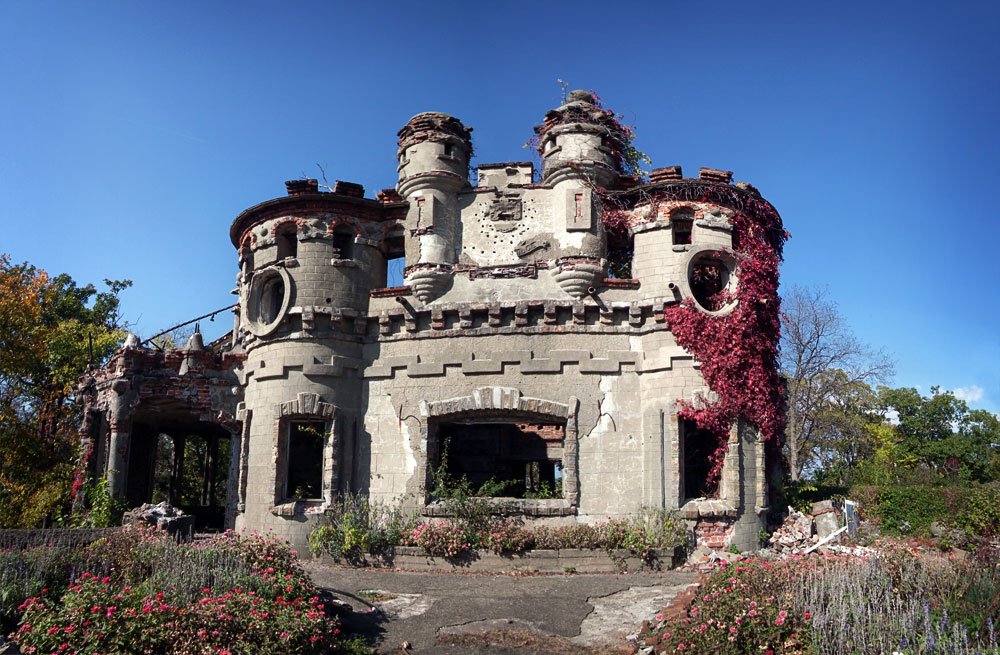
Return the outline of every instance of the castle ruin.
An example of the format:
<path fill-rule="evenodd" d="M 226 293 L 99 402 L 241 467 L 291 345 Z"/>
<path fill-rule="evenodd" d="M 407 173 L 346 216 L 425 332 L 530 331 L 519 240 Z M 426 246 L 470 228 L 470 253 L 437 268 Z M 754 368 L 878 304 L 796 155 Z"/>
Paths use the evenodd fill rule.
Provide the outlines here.
<path fill-rule="evenodd" d="M 748 183 L 733 183 L 729 172 L 703 168 L 697 178 L 684 178 L 680 167 L 657 168 L 645 182 L 633 176 L 630 132 L 590 94 L 576 91 L 536 128 L 543 171 L 537 180 L 531 163 L 480 164 L 470 183 L 471 129 L 445 113 L 419 113 L 399 131 L 396 188 L 367 199 L 357 184 L 341 182 L 322 192 L 315 180 L 289 180 L 286 194 L 239 213 L 229 230 L 239 268 L 234 330 L 208 346 L 197 332 L 184 348 L 157 350 L 131 338 L 106 366 L 83 380 L 84 420 L 81 430 L 91 474 L 106 477 L 112 493 L 134 505 L 161 497 L 194 510 L 203 526 L 269 530 L 302 544 L 317 518 L 342 494 L 364 494 L 374 500 L 403 502 L 432 517 L 442 510 L 430 491 L 439 466 L 474 485 L 504 481 L 503 491 L 528 521 L 591 522 L 636 512 L 644 506 L 679 510 L 706 545 L 754 550 L 769 502 L 768 478 L 777 468 L 782 394 L 777 374 L 777 264 L 784 233 L 775 209 Z"/>

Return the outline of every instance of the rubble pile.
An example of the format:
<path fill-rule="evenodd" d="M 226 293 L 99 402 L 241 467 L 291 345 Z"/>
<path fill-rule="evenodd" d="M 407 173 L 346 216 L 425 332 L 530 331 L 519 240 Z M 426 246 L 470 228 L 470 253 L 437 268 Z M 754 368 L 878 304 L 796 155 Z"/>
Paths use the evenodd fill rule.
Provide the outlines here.
<path fill-rule="evenodd" d="M 140 524 L 150 525 L 164 531 L 173 536 L 179 541 L 192 541 L 194 532 L 194 516 L 186 514 L 165 501 L 158 504 L 144 504 L 125 513 L 122 521 L 123 525 Z"/>
<path fill-rule="evenodd" d="M 819 541 L 819 536 L 813 534 L 813 518 L 789 507 L 788 515 L 780 527 L 774 531 L 768 541 L 769 548 L 777 554 L 797 554 L 803 552 Z"/>

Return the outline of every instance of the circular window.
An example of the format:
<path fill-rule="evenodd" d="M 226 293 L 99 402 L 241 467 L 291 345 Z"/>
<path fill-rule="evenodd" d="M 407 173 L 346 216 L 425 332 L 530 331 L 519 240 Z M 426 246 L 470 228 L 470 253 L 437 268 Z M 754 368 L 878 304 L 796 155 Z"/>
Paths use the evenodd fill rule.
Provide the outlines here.
<path fill-rule="evenodd" d="M 687 270 L 687 282 L 690 293 L 700 308 L 709 313 L 722 313 L 730 311 L 737 303 L 735 295 L 737 281 L 735 272 L 736 262 L 732 254 L 718 250 L 704 249 L 691 254 Z"/>
<path fill-rule="evenodd" d="M 291 279 L 285 269 L 271 267 L 257 272 L 252 278 L 248 295 L 243 310 L 243 314 L 250 332 L 257 336 L 267 336 L 277 328 L 287 313 L 291 297 Z"/>

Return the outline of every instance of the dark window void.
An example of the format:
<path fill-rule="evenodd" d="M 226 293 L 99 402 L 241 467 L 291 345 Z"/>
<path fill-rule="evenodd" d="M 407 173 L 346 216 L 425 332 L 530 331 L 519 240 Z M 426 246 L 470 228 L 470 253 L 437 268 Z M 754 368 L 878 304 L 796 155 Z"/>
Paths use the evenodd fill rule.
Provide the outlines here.
<path fill-rule="evenodd" d="M 716 439 L 709 432 L 699 429 L 694 422 L 686 419 L 681 419 L 680 424 L 683 460 L 683 494 L 685 500 L 702 497 L 715 497 L 717 493 L 717 482 L 710 483 L 708 479 L 711 468 L 711 458 L 717 447 Z"/>
<path fill-rule="evenodd" d="M 387 236 L 384 241 L 384 253 L 386 266 L 384 286 L 389 287 L 402 286 L 405 266 L 405 243 L 402 231 L 394 231 Z"/>
<path fill-rule="evenodd" d="M 333 248 L 336 250 L 335 257 L 339 259 L 353 259 L 354 237 L 354 232 L 349 228 L 343 227 L 339 227 L 334 231 L 333 238 Z"/>
<path fill-rule="evenodd" d="M 628 229 L 607 229 L 608 244 L 607 249 L 607 258 L 608 264 L 607 269 L 608 277 L 618 279 L 632 279 L 632 264 L 634 252 L 634 245 L 633 238 L 629 235 Z"/>
<path fill-rule="evenodd" d="M 709 311 L 717 311 L 725 305 L 726 299 L 721 292 L 725 289 L 728 283 L 729 272 L 725 262 L 711 257 L 701 257 L 692 265 L 689 283 L 692 293 L 699 304 Z"/>
<path fill-rule="evenodd" d="M 284 301 L 285 288 L 283 280 L 280 275 L 275 274 L 264 281 L 263 286 L 261 290 L 258 311 L 257 321 L 264 325 L 268 325 L 272 323 L 277 319 Z"/>
<path fill-rule="evenodd" d="M 477 423 L 441 423 L 438 428 L 441 450 L 441 460 L 451 482 L 456 483 L 467 480 L 472 491 L 485 496 L 528 498 L 561 498 L 563 447 L 566 426 L 552 424 Z"/>
<path fill-rule="evenodd" d="M 694 219 L 694 211 L 688 208 L 680 208 L 675 210 L 671 213 L 670 218 L 672 233 L 672 243 L 675 245 L 686 245 L 692 243 L 692 235 Z"/>
<path fill-rule="evenodd" d="M 287 258 L 297 258 L 297 245 L 298 243 L 294 228 L 286 228 L 276 235 L 277 255 L 277 260 L 283 260 Z"/>
<path fill-rule="evenodd" d="M 218 428 L 207 426 L 202 429 L 168 425 L 155 426 L 137 421 L 133 428 L 128 480 L 128 500 L 131 507 L 148 502 L 158 503 L 165 501 L 195 516 L 196 530 L 210 531 L 223 530 L 228 477 L 231 455 L 231 440 L 228 434 Z"/>
<path fill-rule="evenodd" d="M 325 423 L 314 421 L 297 421 L 289 424 L 288 431 L 286 498 L 295 499 L 317 499 L 322 497 L 322 476 Z"/>

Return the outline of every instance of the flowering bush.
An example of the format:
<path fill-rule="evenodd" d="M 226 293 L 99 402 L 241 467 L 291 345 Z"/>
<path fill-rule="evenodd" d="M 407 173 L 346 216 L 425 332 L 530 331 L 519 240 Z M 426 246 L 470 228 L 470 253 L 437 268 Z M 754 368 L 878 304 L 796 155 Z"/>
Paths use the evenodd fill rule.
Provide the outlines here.
<path fill-rule="evenodd" d="M 129 528 L 80 551 L 60 567 L 50 560 L 53 586 L 37 589 L 17 607 L 21 622 L 13 636 L 25 653 L 117 653 L 128 652 L 173 653 L 335 653 L 346 645 L 336 621 L 325 616 L 317 588 L 313 586 L 288 545 L 263 535 L 229 533 L 195 544 L 180 545 L 149 529 Z M 90 568 L 77 576 L 81 564 Z"/>
<path fill-rule="evenodd" d="M 674 624 L 663 624 L 663 614 L 657 616 L 660 624 L 648 629 L 647 642 L 658 653 L 808 653 L 811 647 L 810 613 L 794 611 L 790 594 L 772 586 L 771 564 L 758 562 L 741 562 L 731 566 L 723 567 L 713 573 L 694 602 L 686 617 Z"/>
<path fill-rule="evenodd" d="M 510 518 L 496 520 L 485 534 L 479 536 L 480 545 L 498 554 L 509 553 L 520 553 L 532 547 L 534 543 L 533 535 L 522 527 L 521 521 Z"/>
<path fill-rule="evenodd" d="M 810 652 L 820 655 L 851 653 L 950 654 L 999 653 L 994 626 L 1000 618 L 1000 560 L 995 552 L 975 561 L 916 551 L 890 543 L 880 545 L 878 557 L 796 558 L 776 563 L 748 559 L 718 569 L 710 577 L 683 616 L 675 620 L 662 613 L 644 627 L 643 638 L 658 654 L 682 652 L 743 653 L 791 653 Z"/>
<path fill-rule="evenodd" d="M 472 545 L 465 531 L 448 522 L 424 523 L 414 528 L 404 535 L 404 545 L 424 548 L 430 555 L 454 559 L 467 554 L 471 551 Z"/>
<path fill-rule="evenodd" d="M 320 653 L 333 645 L 340 631 L 335 621 L 326 620 L 317 596 L 305 597 L 297 594 L 305 589 L 275 581 L 270 593 L 264 596 L 240 588 L 217 593 L 206 587 L 195 603 L 177 605 L 171 602 L 167 594 L 140 587 L 123 586 L 108 576 L 101 578 L 85 574 L 70 587 L 59 603 L 51 603 L 43 598 L 32 598 L 25 602 L 22 622 L 15 637 L 25 653 L 80 653 L 134 652 L 138 644 L 146 652 L 187 654 L 204 653 Z"/>

